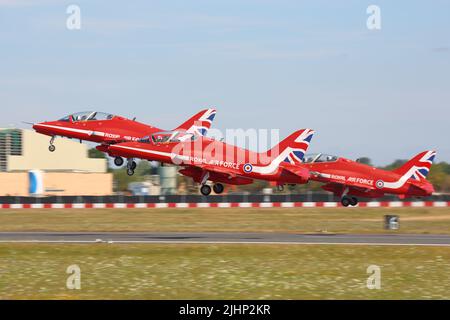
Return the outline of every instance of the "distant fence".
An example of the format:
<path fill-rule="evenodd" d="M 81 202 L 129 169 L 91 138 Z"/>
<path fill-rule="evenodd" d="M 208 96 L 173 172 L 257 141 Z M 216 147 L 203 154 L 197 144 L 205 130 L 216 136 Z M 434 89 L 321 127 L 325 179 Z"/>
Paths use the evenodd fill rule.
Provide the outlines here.
<path fill-rule="evenodd" d="M 19 208 L 140 208 L 171 207 L 181 208 L 192 207 L 196 208 L 207 207 L 333 207 L 340 206 L 339 198 L 327 193 L 306 193 L 304 194 L 278 194 L 274 195 L 254 194 L 239 194 L 203 196 L 199 195 L 131 196 L 62 196 L 40 197 L 9 197 L 11 196 L 0 197 L 0 209 Z M 394 196 L 387 196 L 375 201 L 368 199 L 360 199 L 359 207 L 419 207 L 424 206 L 445 207 L 450 206 L 450 195 L 440 195 L 417 199 L 409 199 L 399 200 Z"/>

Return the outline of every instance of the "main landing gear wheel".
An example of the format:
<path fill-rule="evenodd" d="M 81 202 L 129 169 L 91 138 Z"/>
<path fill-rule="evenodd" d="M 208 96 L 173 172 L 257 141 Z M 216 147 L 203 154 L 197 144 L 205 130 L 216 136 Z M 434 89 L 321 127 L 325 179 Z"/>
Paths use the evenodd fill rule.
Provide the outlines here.
<path fill-rule="evenodd" d="M 205 196 L 208 196 L 211 192 L 211 187 L 208 185 L 202 185 L 202 187 L 200 189 L 201 194 Z"/>
<path fill-rule="evenodd" d="M 120 157 L 116 157 L 114 160 L 114 164 L 118 167 L 121 167 L 124 163 L 124 159 Z"/>
<path fill-rule="evenodd" d="M 137 166 L 136 162 L 134 160 L 130 159 L 128 159 L 127 165 L 127 169 L 135 170 Z"/>
<path fill-rule="evenodd" d="M 341 199 L 341 203 L 344 207 L 348 207 L 350 204 L 351 199 L 348 197 L 344 197 Z"/>
<path fill-rule="evenodd" d="M 54 152 L 56 149 L 56 148 L 53 143 L 54 143 L 56 136 L 52 136 L 50 140 L 50 144 L 49 149 L 50 152 Z"/>
<path fill-rule="evenodd" d="M 352 197 L 344 196 L 341 200 L 341 204 L 345 207 L 352 206 L 356 206 L 358 203 L 358 199 L 356 197 Z"/>
<path fill-rule="evenodd" d="M 130 168 L 131 169 L 127 169 L 127 175 L 129 176 L 133 176 L 135 172 L 134 171 L 134 170 Z"/>
<path fill-rule="evenodd" d="M 224 190 L 224 186 L 220 183 L 216 183 L 215 185 L 214 183 L 213 189 L 216 194 L 221 194 Z"/>
<path fill-rule="evenodd" d="M 277 190 L 280 192 L 284 191 L 284 185 L 277 185 Z"/>

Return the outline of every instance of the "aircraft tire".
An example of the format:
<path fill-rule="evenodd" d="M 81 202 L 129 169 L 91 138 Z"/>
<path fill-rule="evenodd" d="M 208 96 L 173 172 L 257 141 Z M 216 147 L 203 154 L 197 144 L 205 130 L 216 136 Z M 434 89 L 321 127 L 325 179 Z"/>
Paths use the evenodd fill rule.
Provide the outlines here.
<path fill-rule="evenodd" d="M 202 185 L 200 189 L 201 194 L 205 196 L 206 196 L 210 195 L 211 191 L 211 187 L 208 185 Z"/>
<path fill-rule="evenodd" d="M 131 169 L 127 169 L 127 175 L 129 176 L 133 176 L 135 172 L 134 171 L 134 170 L 130 168 Z"/>
<path fill-rule="evenodd" d="M 137 164 L 134 160 L 131 165 L 131 169 L 134 170 L 136 169 L 137 165 Z"/>
<path fill-rule="evenodd" d="M 280 192 L 284 191 L 284 185 L 277 185 L 277 190 Z"/>
<path fill-rule="evenodd" d="M 121 167 L 124 163 L 124 159 L 120 157 L 116 157 L 114 160 L 114 164 L 118 167 Z"/>
<path fill-rule="evenodd" d="M 358 203 L 358 199 L 355 197 L 351 197 L 350 200 L 350 205 L 352 206 L 356 206 Z"/>
<path fill-rule="evenodd" d="M 49 147 L 49 151 L 52 152 L 53 152 L 57 149 L 56 148 L 54 145 L 50 145 Z"/>
<path fill-rule="evenodd" d="M 219 183 L 215 183 L 217 184 L 214 184 L 213 189 L 216 194 L 220 194 L 224 191 L 224 187 L 223 184 Z"/>
<path fill-rule="evenodd" d="M 344 207 L 348 207 L 350 204 L 350 198 L 346 197 L 344 197 L 341 199 L 341 203 Z"/>

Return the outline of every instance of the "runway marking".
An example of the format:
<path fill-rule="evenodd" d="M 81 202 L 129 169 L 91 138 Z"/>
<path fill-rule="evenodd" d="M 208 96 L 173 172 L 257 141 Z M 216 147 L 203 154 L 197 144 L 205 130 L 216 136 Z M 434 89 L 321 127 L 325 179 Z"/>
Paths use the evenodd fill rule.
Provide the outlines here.
<path fill-rule="evenodd" d="M 317 207 L 324 208 L 331 208 L 342 207 L 341 202 L 328 201 L 323 202 L 232 202 L 212 203 L 208 202 L 174 203 L 85 203 L 54 203 L 44 204 L 40 203 L 30 204 L 0 204 L 0 209 L 85 209 L 95 208 L 121 209 L 166 208 L 237 208 L 267 208 L 278 207 L 313 208 Z M 360 202 L 357 207 L 366 208 L 389 208 L 410 207 L 414 208 L 429 207 L 450 207 L 450 201 L 418 201 L 414 202 L 408 201 L 391 201 L 383 202 L 373 201 L 371 202 Z"/>
<path fill-rule="evenodd" d="M 156 240 L 152 241 L 141 240 L 104 240 L 100 241 L 92 240 L 0 240 L 0 243 L 46 243 L 53 244 L 51 243 L 60 244 L 101 244 L 256 244 L 263 245 L 261 244 L 272 245 L 335 245 L 358 246 L 425 246 L 446 247 L 450 247 L 450 244 L 435 244 L 413 243 L 376 243 L 366 242 L 362 243 L 346 242 L 299 242 L 267 241 L 181 241 L 177 240 L 171 241 Z"/>

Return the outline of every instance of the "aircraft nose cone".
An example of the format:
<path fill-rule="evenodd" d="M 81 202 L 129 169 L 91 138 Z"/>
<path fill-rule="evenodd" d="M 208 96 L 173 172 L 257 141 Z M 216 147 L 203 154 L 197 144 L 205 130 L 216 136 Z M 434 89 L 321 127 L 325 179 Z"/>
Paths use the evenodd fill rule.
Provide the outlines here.
<path fill-rule="evenodd" d="M 42 127 L 40 123 L 35 123 L 37 124 L 33 124 L 32 128 L 37 131 L 38 129 Z"/>

